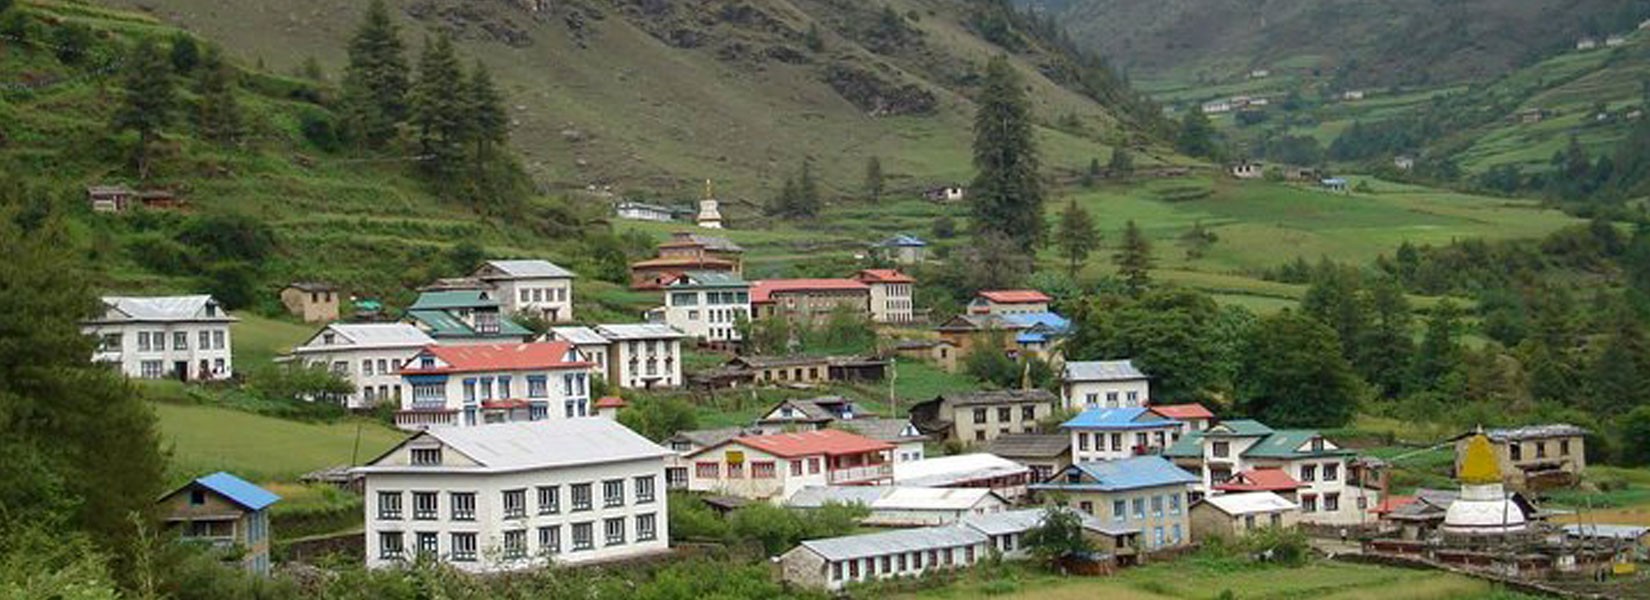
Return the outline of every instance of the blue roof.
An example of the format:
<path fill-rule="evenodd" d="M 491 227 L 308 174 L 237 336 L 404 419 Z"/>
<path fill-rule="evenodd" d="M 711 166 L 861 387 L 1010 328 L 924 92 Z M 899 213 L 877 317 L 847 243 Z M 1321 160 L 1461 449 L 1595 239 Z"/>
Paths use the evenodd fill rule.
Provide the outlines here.
<path fill-rule="evenodd" d="M 885 247 L 922 247 L 928 244 L 924 241 L 911 235 L 903 234 L 898 234 L 884 241 L 881 245 Z"/>
<path fill-rule="evenodd" d="M 228 473 L 220 471 L 194 480 L 194 484 L 207 488 L 244 507 L 249 510 L 256 511 L 261 510 L 280 500 L 280 496 Z"/>
<path fill-rule="evenodd" d="M 1062 428 L 1103 429 L 1140 429 L 1179 426 L 1179 421 L 1164 418 L 1144 407 L 1124 407 L 1122 408 L 1097 408 L 1086 410 L 1061 425 Z"/>
<path fill-rule="evenodd" d="M 1028 328 L 1038 328 L 1050 333 L 1064 333 L 1069 331 L 1071 325 L 1070 320 L 1056 313 L 1049 312 L 1041 313 L 1012 314 L 1000 316 L 1004 321 L 1017 326 Z"/>
<path fill-rule="evenodd" d="M 1118 460 L 1076 463 L 1048 482 L 1032 485 L 1031 489 L 1057 491 L 1064 490 L 1108 492 L 1199 483 L 1200 478 L 1180 468 L 1168 460 L 1158 456 L 1136 456 Z M 1079 476 L 1080 481 L 1072 482 L 1066 479 L 1073 475 Z"/>
<path fill-rule="evenodd" d="M 1046 343 L 1048 340 L 1048 336 L 1040 332 L 1028 332 L 1018 334 L 1015 341 L 1020 344 L 1033 344 Z"/>

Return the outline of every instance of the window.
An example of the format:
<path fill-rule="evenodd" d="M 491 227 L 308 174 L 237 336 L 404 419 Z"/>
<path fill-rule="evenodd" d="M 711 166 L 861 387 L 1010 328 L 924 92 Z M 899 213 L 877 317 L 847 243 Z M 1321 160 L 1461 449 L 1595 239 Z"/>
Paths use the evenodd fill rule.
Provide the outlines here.
<path fill-rule="evenodd" d="M 1145 498 L 1134 498 L 1132 501 L 1132 505 L 1134 517 L 1138 519 L 1143 519 L 1145 516 Z"/>
<path fill-rule="evenodd" d="M 1323 495 L 1323 510 L 1327 512 L 1339 512 L 1339 493 L 1331 493 Z"/>
<path fill-rule="evenodd" d="M 1139 395 L 1138 391 L 1128 391 L 1126 394 L 1126 398 L 1130 406 L 1139 406 Z"/>
<path fill-rule="evenodd" d="M 1079 450 L 1085 452 L 1089 450 L 1089 434 L 1085 432 L 1079 432 L 1077 435 Z"/>
<path fill-rule="evenodd" d="M 978 424 L 982 424 L 986 422 L 987 418 L 987 409 L 983 408 L 975 408 L 973 411 L 973 423 Z"/>
<path fill-rule="evenodd" d="M 163 362 L 158 360 L 145 360 L 140 363 L 140 377 L 148 379 L 157 379 L 163 377 L 164 373 L 164 369 Z"/>
<path fill-rule="evenodd" d="M 1508 443 L 1510 457 L 1512 461 L 1520 461 L 1523 459 L 1522 444 L 1517 442 Z M 141 337 L 140 339 L 140 345 L 141 343 Z"/>
<path fill-rule="evenodd" d="M 195 506 L 199 506 L 205 504 L 206 500 L 206 493 L 202 490 L 192 490 L 190 494 L 190 505 Z"/>
<path fill-rule="evenodd" d="M 1012 421 L 1012 407 L 999 407 L 997 411 L 997 421 L 1004 423 Z"/>
<path fill-rule="evenodd" d="M 225 331 L 212 331 L 213 339 L 212 349 L 221 350 L 225 348 Z"/>
<path fill-rule="evenodd" d="M 593 501 L 592 496 L 592 483 L 581 483 L 570 485 L 572 506 L 572 511 L 586 511 L 591 510 Z"/>
<path fill-rule="evenodd" d="M 790 463 L 790 476 L 802 476 L 804 473 L 803 460 L 792 460 Z"/>
<path fill-rule="evenodd" d="M 548 397 L 548 391 L 547 378 L 544 376 L 527 376 L 528 386 L 528 396 L 531 398 L 544 398 Z"/>
<path fill-rule="evenodd" d="M 521 559 L 526 557 L 527 551 L 527 531 L 523 529 L 505 531 L 503 535 L 503 558 L 508 559 Z"/>
<path fill-rule="evenodd" d="M 438 494 L 435 492 L 413 492 L 413 520 L 434 520 L 438 518 Z"/>
<path fill-rule="evenodd" d="M 1244 529 L 1254 529 L 1256 525 L 1256 520 L 1254 514 L 1244 515 Z"/>
<path fill-rule="evenodd" d="M 363 375 L 368 376 L 372 376 L 375 374 L 374 363 L 371 359 L 363 359 L 361 362 L 361 367 Z"/>
<path fill-rule="evenodd" d="M 841 581 L 843 574 L 843 566 L 841 562 L 831 562 L 831 579 L 834 581 Z"/>
<path fill-rule="evenodd" d="M 604 537 L 606 546 L 610 546 L 621 545 L 625 543 L 626 534 L 625 529 L 625 519 L 622 517 L 604 519 Z"/>
<path fill-rule="evenodd" d="M 1327 463 L 1322 466 L 1322 477 L 1323 481 L 1337 481 L 1339 476 L 1339 469 L 1340 465 L 1337 463 Z"/>
<path fill-rule="evenodd" d="M 1571 452 L 1570 440 L 1559 440 L 1559 451 L 1561 457 L 1569 457 Z"/>
<path fill-rule="evenodd" d="M 1214 457 L 1221 458 L 1229 457 L 1230 447 L 1229 442 L 1221 441 L 1214 441 L 1211 446 L 1211 452 Z"/>
<path fill-rule="evenodd" d="M 457 562 L 472 562 L 476 560 L 476 545 L 477 535 L 472 532 L 453 532 L 450 537 L 451 551 L 451 560 Z"/>
<path fill-rule="evenodd" d="M 378 519 L 383 520 L 400 520 L 402 517 L 402 493 L 398 491 L 379 491 L 377 495 L 378 501 Z"/>
<path fill-rule="evenodd" d="M 1112 504 L 1112 513 L 1114 522 L 1121 522 L 1125 520 L 1127 508 L 1125 500 L 1114 500 Z"/>
<path fill-rule="evenodd" d="M 693 292 L 676 292 L 671 294 L 671 306 L 695 306 L 698 302 L 698 294 Z"/>
<path fill-rule="evenodd" d="M 1282 515 L 1278 513 L 1273 513 L 1270 515 L 1269 522 L 1270 526 L 1275 527 L 1280 527 L 1282 524 Z"/>
<path fill-rule="evenodd" d="M 604 508 L 622 507 L 624 504 L 624 480 L 608 480 L 603 482 L 604 500 Z"/>
<path fill-rule="evenodd" d="M 1536 455 L 1537 459 L 1546 458 L 1547 454 L 1545 441 L 1535 442 Z"/>
<path fill-rule="evenodd" d="M 1122 443 L 1122 434 L 1118 433 L 1114 433 L 1110 435 L 1110 440 L 1111 450 L 1115 452 L 1121 451 L 1123 450 Z"/>
<path fill-rule="evenodd" d="M 455 521 L 474 521 L 476 516 L 475 493 L 471 492 L 453 492 L 449 494 L 451 519 Z"/>
<path fill-rule="evenodd" d="M 179 331 L 173 333 L 173 346 L 175 350 L 188 350 L 188 337 L 187 332 Z"/>
<path fill-rule="evenodd" d="M 139 351 L 151 351 L 150 332 L 142 331 L 137 333 L 138 347 Z"/>
<path fill-rule="evenodd" d="M 1307 513 L 1317 512 L 1317 500 L 1316 496 L 1310 495 L 1301 496 L 1301 511 Z"/>
<path fill-rule="evenodd" d="M 100 341 L 99 346 L 100 350 L 112 352 L 119 352 L 122 348 L 122 334 L 118 333 L 108 333 L 100 335 Z"/>
<path fill-rule="evenodd" d="M 593 522 L 584 522 L 582 523 L 575 523 L 571 526 L 572 530 L 573 551 L 590 550 L 594 548 L 593 537 Z"/>
<path fill-rule="evenodd" d="M 545 555 L 553 555 L 561 553 L 561 544 L 560 527 L 554 525 L 550 526 L 542 526 L 538 528 L 539 547 L 540 554 Z"/>
<path fill-rule="evenodd" d="M 437 556 L 439 551 L 438 540 L 438 534 L 433 532 L 416 532 L 417 552 L 421 555 L 431 557 Z"/>
<path fill-rule="evenodd" d="M 155 351 L 164 351 L 166 348 L 165 333 L 160 331 L 156 331 L 151 333 L 151 339 L 153 343 Z"/>
<path fill-rule="evenodd" d="M 817 457 L 808 459 L 809 471 L 810 474 L 818 474 L 820 471 L 821 459 Z"/>
<path fill-rule="evenodd" d="M 1154 517 L 1159 517 L 1163 516 L 1164 508 L 1164 501 L 1162 496 L 1153 496 L 1151 499 L 1151 503 L 1152 513 Z"/>
<path fill-rule="evenodd" d="M 1300 469 L 1301 482 L 1312 482 L 1316 481 L 1316 465 L 1302 465 Z"/>
<path fill-rule="evenodd" d="M 509 519 L 518 519 L 526 517 L 526 489 L 516 489 L 502 491 L 502 498 L 504 514 L 504 518 Z"/>
<path fill-rule="evenodd" d="M 379 532 L 379 543 L 380 547 L 379 558 L 387 560 L 394 560 L 401 559 L 404 554 L 404 540 L 401 532 Z"/>
<path fill-rule="evenodd" d="M 539 508 L 539 514 L 544 515 L 558 514 L 560 510 L 559 486 L 541 486 L 537 488 Z"/>
<path fill-rule="evenodd" d="M 772 461 L 753 461 L 751 464 L 751 479 L 774 479 L 776 476 L 776 464 Z"/>
<path fill-rule="evenodd" d="M 1159 547 L 1163 546 L 1165 540 L 1164 529 L 1161 525 L 1156 527 L 1154 527 L 1152 547 Z"/>
<path fill-rule="evenodd" d="M 719 470 L 720 464 L 715 462 L 706 462 L 703 461 L 694 463 L 696 472 L 695 476 L 701 479 L 720 479 Z"/>
<path fill-rule="evenodd" d="M 1181 495 L 1178 493 L 1173 493 L 1168 496 L 1169 500 L 1170 514 L 1180 514 L 1181 510 Z"/>
<path fill-rule="evenodd" d="M 636 523 L 636 538 L 638 542 L 647 541 L 653 541 L 657 539 L 656 515 L 651 513 L 638 515 L 635 517 Z"/>
<path fill-rule="evenodd" d="M 433 466 L 441 464 L 441 450 L 438 448 L 414 448 L 410 451 L 412 464 L 416 466 Z"/>
<path fill-rule="evenodd" d="M 1118 407 L 1118 393 L 1114 391 L 1109 391 L 1105 393 L 1107 407 L 1112 408 Z"/>
<path fill-rule="evenodd" d="M 634 478 L 635 494 L 637 503 L 650 503 L 655 501 L 656 497 L 656 478 L 652 475 L 640 476 Z M 797 470 L 800 470 L 800 463 L 796 462 Z"/>
<path fill-rule="evenodd" d="M 1079 504 L 1079 510 L 1086 514 L 1093 514 L 1093 503 L 1089 501 L 1081 501 Z"/>
<path fill-rule="evenodd" d="M 1174 543 L 1178 543 L 1182 541 L 1182 530 L 1180 524 L 1177 523 L 1172 526 L 1172 540 Z"/>

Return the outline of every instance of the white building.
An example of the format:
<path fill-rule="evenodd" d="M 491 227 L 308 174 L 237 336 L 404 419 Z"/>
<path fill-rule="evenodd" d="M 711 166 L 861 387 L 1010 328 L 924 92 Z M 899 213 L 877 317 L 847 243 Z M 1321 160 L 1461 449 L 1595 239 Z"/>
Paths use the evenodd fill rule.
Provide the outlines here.
<path fill-rule="evenodd" d="M 1064 405 L 1069 410 L 1086 410 L 1092 408 L 1144 407 L 1150 405 L 1149 388 L 1149 377 L 1134 366 L 1131 360 L 1109 361 L 1077 361 L 1067 362 L 1063 370 L 1061 392 Z"/>
<path fill-rule="evenodd" d="M 206 295 L 166 297 L 102 297 L 103 315 L 82 322 L 82 332 L 98 339 L 98 347 L 92 361 L 113 365 L 128 377 L 151 379 L 174 378 L 186 381 L 227 379 L 233 374 L 231 326 L 237 319 L 229 315 L 216 300 Z"/>
<path fill-rule="evenodd" d="M 370 568 L 396 566 L 423 554 L 469 572 L 489 572 L 541 567 L 549 563 L 576 564 L 661 553 L 668 550 L 668 519 L 662 479 L 665 450 L 615 422 L 603 419 L 570 420 L 430 429 L 411 438 L 354 471 L 364 476 L 366 565 Z"/>
<path fill-rule="evenodd" d="M 1060 426 L 1071 435 L 1072 459 L 1074 463 L 1122 459 L 1140 455 L 1151 455 L 1160 452 L 1175 440 L 1175 435 L 1181 433 L 1183 424 L 1176 420 L 1165 418 L 1145 407 L 1126 407 L 1122 408 L 1094 408 L 1086 410 Z"/>
<path fill-rule="evenodd" d="M 1201 112 L 1204 114 L 1217 114 L 1229 112 L 1233 110 L 1233 106 L 1232 101 L 1225 99 L 1211 101 L 1201 104 Z"/>
<path fill-rule="evenodd" d="M 681 340 L 687 336 L 670 325 L 655 323 L 617 324 L 595 326 L 595 331 L 610 342 L 609 348 L 607 380 L 625 389 L 679 388 L 683 383 L 681 356 Z"/>
<path fill-rule="evenodd" d="M 444 426 L 474 426 L 486 423 L 574 419 L 595 416 L 589 392 L 589 362 L 585 360 L 571 344 L 566 342 L 447 346 L 430 346 L 420 351 L 400 371 L 408 390 L 396 415 L 397 426 L 409 429 Z"/>
<path fill-rule="evenodd" d="M 734 274 L 708 271 L 692 271 L 675 278 L 663 285 L 665 305 L 653 311 L 650 317 L 658 319 L 689 336 L 711 344 L 737 343 L 740 339 L 737 322 L 751 317 L 750 284 Z"/>
<path fill-rule="evenodd" d="M 325 327 L 302 345 L 292 349 L 291 358 L 311 366 L 323 366 L 351 382 L 356 390 L 344 398 L 346 405 L 351 409 L 367 408 L 382 402 L 391 402 L 399 406 L 406 392 L 400 370 L 403 364 L 435 341 L 415 326 L 403 323 L 334 323 Z"/>
<path fill-rule="evenodd" d="M 875 485 L 891 483 L 894 473 L 891 444 L 839 430 L 827 429 L 812 431 L 755 436 L 741 436 L 685 454 L 681 458 L 691 464 L 688 489 L 762 500 L 782 501 L 803 488 L 810 486 L 846 485 Z"/>
<path fill-rule="evenodd" d="M 675 217 L 675 211 L 667 207 L 646 203 L 626 201 L 615 204 L 615 213 L 617 217 L 622 219 L 661 222 L 672 222 Z"/>
<path fill-rule="evenodd" d="M 608 368 L 608 357 L 610 350 L 610 342 L 590 327 L 582 326 L 551 327 L 546 337 L 547 341 L 563 341 L 572 343 L 584 358 L 592 363 L 591 372 L 607 378 Z"/>
<path fill-rule="evenodd" d="M 1358 524 L 1366 521 L 1368 509 L 1380 504 L 1380 492 L 1371 481 L 1358 481 L 1359 476 L 1351 467 L 1354 452 L 1341 448 L 1314 430 L 1275 430 L 1253 420 L 1228 420 L 1216 424 L 1203 431 L 1184 434 L 1161 454 L 1197 476 L 1199 481 L 1192 486 L 1196 492 L 1210 493 L 1239 474 L 1252 469 L 1279 469 L 1299 483 L 1291 499 L 1299 504 L 1302 522 L 1331 525 Z"/>
<path fill-rule="evenodd" d="M 1007 510 L 1009 503 L 989 489 L 979 488 L 930 488 L 895 486 L 827 486 L 803 488 L 786 500 L 785 505 L 790 508 L 817 509 L 829 504 L 862 505 L 869 511 L 869 515 L 860 522 L 864 525 L 898 527 L 930 526 L 953 524 L 966 517 L 994 514 Z"/>
<path fill-rule="evenodd" d="M 988 536 L 966 527 L 952 526 L 919 528 L 805 541 L 779 558 L 782 579 L 794 585 L 829 590 L 839 590 L 848 584 L 900 577 L 914 577 L 971 566 L 989 555 Z"/>
<path fill-rule="evenodd" d="M 1017 462 L 987 453 L 970 453 L 898 463 L 893 468 L 893 484 L 901 486 L 943 488 L 985 488 L 993 490 L 1000 496 L 1012 502 L 1018 501 L 1026 495 L 1027 487 L 1031 482 L 1031 469 Z"/>
<path fill-rule="evenodd" d="M 910 276 L 893 269 L 865 269 L 855 275 L 854 279 L 870 287 L 869 303 L 872 320 L 878 323 L 909 323 L 915 320 L 913 299 L 915 279 Z"/>
<path fill-rule="evenodd" d="M 491 286 L 507 314 L 529 314 L 541 317 L 551 322 L 565 322 L 573 320 L 573 281 L 576 275 L 570 271 L 544 260 L 490 260 L 479 267 L 473 277 Z"/>

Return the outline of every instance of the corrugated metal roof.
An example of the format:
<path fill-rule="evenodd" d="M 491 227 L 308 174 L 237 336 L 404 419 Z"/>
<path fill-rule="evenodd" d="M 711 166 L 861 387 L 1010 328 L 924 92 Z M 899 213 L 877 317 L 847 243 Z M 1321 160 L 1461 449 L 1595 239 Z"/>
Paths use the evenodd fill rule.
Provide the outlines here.
<path fill-rule="evenodd" d="M 193 483 L 217 493 L 251 511 L 261 510 L 280 500 L 280 496 L 226 472 L 219 471 L 196 479 Z"/>
<path fill-rule="evenodd" d="M 303 346 L 294 349 L 294 353 L 299 354 L 332 350 L 406 348 L 419 348 L 436 343 L 435 340 L 413 325 L 405 323 L 333 323 L 322 329 Z M 330 331 L 345 342 L 329 345 L 323 343 L 325 333 Z"/>
<path fill-rule="evenodd" d="M 412 306 L 409 307 L 409 311 L 426 310 L 442 310 L 458 308 L 496 308 L 501 306 L 500 301 L 487 292 L 478 290 L 451 290 L 447 291 L 430 291 L 421 293 Z"/>
<path fill-rule="evenodd" d="M 1234 516 L 1278 512 L 1298 509 L 1298 505 L 1270 491 L 1259 491 L 1257 492 L 1233 493 L 1210 496 L 1203 500 L 1226 514 Z"/>
<path fill-rule="evenodd" d="M 954 393 L 941 396 L 945 403 L 952 406 L 990 405 L 1009 404 L 1028 402 L 1053 403 L 1058 399 L 1050 392 L 1040 389 L 1029 390 L 997 390 Z"/>
<path fill-rule="evenodd" d="M 876 417 L 854 417 L 856 418 L 837 421 L 835 426 L 853 431 L 870 438 L 891 443 L 897 443 L 921 440 L 926 437 L 910 423 L 909 419 L 896 419 Z"/>
<path fill-rule="evenodd" d="M 683 333 L 669 325 L 661 323 L 639 323 L 635 324 L 617 324 L 597 325 L 595 329 L 597 333 L 610 340 L 653 339 L 675 339 L 685 337 Z"/>
<path fill-rule="evenodd" d="M 687 281 L 668 284 L 667 287 L 674 288 L 715 287 L 746 287 L 750 284 L 734 273 L 714 271 L 687 271 L 681 276 Z"/>
<path fill-rule="evenodd" d="M 1148 379 L 1146 375 L 1134 366 L 1131 360 L 1111 360 L 1109 361 L 1073 361 L 1065 363 L 1064 378 L 1067 381 L 1124 381 Z"/>
<path fill-rule="evenodd" d="M 996 303 L 1014 304 L 1019 303 L 1044 303 L 1052 301 L 1052 298 L 1042 292 L 1035 290 L 986 290 L 978 292 L 978 297 L 986 299 Z"/>
<path fill-rule="evenodd" d="M 1041 525 L 1047 513 L 1046 508 L 1030 508 L 1000 512 L 984 515 L 970 515 L 963 518 L 958 524 L 990 536 L 1023 533 Z M 1110 535 L 1138 533 L 1140 529 L 1111 525 L 1092 515 L 1079 511 L 1075 511 L 1085 528 Z"/>
<path fill-rule="evenodd" d="M 1033 433 L 1013 433 L 999 436 L 984 446 L 983 451 L 1009 458 L 1043 458 L 1060 456 L 1069 453 L 1071 444 L 1071 436 L 1066 433 L 1037 434 Z"/>
<path fill-rule="evenodd" d="M 629 461 L 667 456 L 671 452 L 612 420 L 592 417 L 555 420 L 478 425 L 469 427 L 432 428 L 420 434 L 437 440 L 481 465 L 477 467 L 380 466 L 375 463 L 358 469 L 362 472 L 501 472 Z"/>
<path fill-rule="evenodd" d="M 1510 440 L 1522 440 L 1561 437 L 1574 437 L 1583 436 L 1589 433 L 1583 428 L 1568 424 L 1546 424 L 1507 429 L 1492 429 L 1484 432 L 1491 440 L 1499 442 Z"/>
<path fill-rule="evenodd" d="M 922 247 L 929 244 L 917 237 L 906 234 L 897 234 L 883 241 L 879 245 L 885 247 Z"/>
<path fill-rule="evenodd" d="M 797 491 L 784 502 L 787 506 L 795 508 L 820 508 L 829 503 L 870 506 L 895 488 L 887 486 L 807 486 Z"/>
<path fill-rule="evenodd" d="M 131 297 L 123 296 L 106 296 L 101 299 L 106 306 L 122 314 L 125 318 L 115 318 L 114 321 L 132 321 L 155 322 L 194 320 L 199 321 L 207 320 L 216 321 L 234 321 L 210 295 L 189 295 L 184 296 Z M 215 316 L 207 316 L 206 310 L 209 305 L 214 306 Z"/>
<path fill-rule="evenodd" d="M 551 262 L 543 260 L 489 260 L 486 264 L 512 278 L 575 278 L 576 274 Z"/>
<path fill-rule="evenodd" d="M 1068 468 L 1066 473 L 1077 472 L 1082 476 L 1079 482 L 1070 482 L 1058 476 L 1045 483 L 1032 485 L 1033 489 L 1064 490 L 1121 491 L 1135 489 L 1189 484 L 1199 482 L 1200 478 L 1188 472 L 1159 456 L 1137 456 L 1118 460 L 1077 463 Z"/>
<path fill-rule="evenodd" d="M 570 342 L 576 345 L 584 346 L 589 345 L 605 345 L 610 342 L 595 330 L 591 328 L 582 326 L 563 326 L 561 327 L 553 327 L 549 330 L 553 338 Z"/>
<path fill-rule="evenodd" d="M 987 453 L 973 453 L 898 463 L 894 465 L 894 480 L 896 485 L 927 487 L 939 487 L 972 480 L 1030 472 L 1029 468 L 1017 462 Z"/>
<path fill-rule="evenodd" d="M 1621 540 L 1633 541 L 1650 534 L 1650 527 L 1630 525 L 1608 524 L 1567 524 L 1562 527 L 1567 534 L 1575 536 L 1609 538 Z"/>
<path fill-rule="evenodd" d="M 1125 430 L 1178 427 L 1182 422 L 1164 418 L 1144 407 L 1120 407 L 1118 408 L 1095 408 L 1086 410 L 1061 425 L 1062 428 L 1081 429 Z"/>
<path fill-rule="evenodd" d="M 1272 434 L 1261 440 L 1242 453 L 1244 457 L 1289 458 L 1319 456 L 1349 455 L 1354 453 L 1344 449 L 1326 447 L 1322 450 L 1299 450 L 1303 447 L 1307 447 L 1315 439 L 1323 437 L 1317 430 L 1275 430 Z"/>
<path fill-rule="evenodd" d="M 830 561 L 837 561 L 855 558 L 985 544 L 990 540 L 983 534 L 966 527 L 947 526 L 910 529 L 851 536 L 804 541 L 800 545 Z"/>

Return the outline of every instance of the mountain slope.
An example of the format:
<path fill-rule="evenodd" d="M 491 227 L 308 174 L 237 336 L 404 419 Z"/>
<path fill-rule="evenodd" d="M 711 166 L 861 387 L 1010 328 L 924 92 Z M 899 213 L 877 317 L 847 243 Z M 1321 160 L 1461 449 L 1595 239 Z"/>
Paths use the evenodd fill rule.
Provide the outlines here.
<path fill-rule="evenodd" d="M 459 36 L 461 50 L 486 62 L 507 94 L 515 122 L 514 141 L 538 181 L 566 189 L 607 183 L 622 191 L 654 191 L 676 201 L 696 197 L 704 179 L 716 179 L 725 195 L 752 201 L 763 198 L 806 157 L 814 158 L 828 188 L 844 194 L 856 188 L 866 156 L 880 156 L 896 187 L 912 188 L 934 181 L 967 178 L 971 86 L 986 58 L 1002 51 L 973 34 L 964 24 L 974 2 L 895 0 L 888 3 L 897 22 L 882 24 L 880 5 L 849 0 L 712 0 L 703 2 L 563 0 L 391 0 L 407 39 L 414 48 L 428 31 L 447 30 Z M 344 64 L 343 45 L 365 4 L 312 0 L 226 4 L 212 0 L 104 0 L 108 4 L 139 9 L 229 43 L 231 53 L 285 71 L 315 56 L 334 80 Z M 1032 49 L 1015 55 L 1033 93 L 1051 168 L 1075 169 L 1106 153 L 1105 142 L 1124 140 L 1134 129 L 1105 106 L 1040 74 L 1052 56 Z M 810 49 L 804 39 L 811 26 L 822 31 L 823 48 Z"/>

